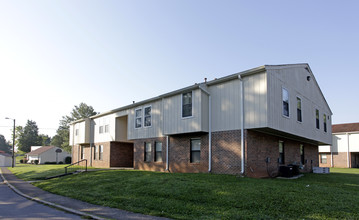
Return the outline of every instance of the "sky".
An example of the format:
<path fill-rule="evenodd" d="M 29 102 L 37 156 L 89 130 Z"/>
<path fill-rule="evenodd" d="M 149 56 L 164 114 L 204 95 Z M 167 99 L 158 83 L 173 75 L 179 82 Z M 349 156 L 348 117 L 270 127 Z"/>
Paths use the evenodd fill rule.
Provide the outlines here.
<path fill-rule="evenodd" d="M 332 124 L 359 122 L 359 105 L 357 101 L 359 76 L 359 1 L 307 0 L 296 1 L 278 0 L 255 0 L 251 1 L 211 0 L 77 0 L 0 0 L 0 131 L 9 141 L 11 137 L 12 120 L 4 120 L 7 117 L 16 119 L 16 125 L 26 126 L 27 120 L 36 121 L 41 134 L 54 135 L 62 116 L 69 115 L 74 106 L 83 102 L 91 106 L 98 112 L 104 112 L 201 82 L 206 78 L 210 80 L 264 65 L 303 63 L 309 64 L 333 113 Z"/>

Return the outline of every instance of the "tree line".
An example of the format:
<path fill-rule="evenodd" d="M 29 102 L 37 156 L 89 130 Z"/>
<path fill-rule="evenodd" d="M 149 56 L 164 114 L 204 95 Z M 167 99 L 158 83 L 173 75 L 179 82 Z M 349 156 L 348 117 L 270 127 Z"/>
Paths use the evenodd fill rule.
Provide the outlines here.
<path fill-rule="evenodd" d="M 31 146 L 46 146 L 50 145 L 59 147 L 68 152 L 71 152 L 71 146 L 69 146 L 69 126 L 71 122 L 98 114 L 98 113 L 94 111 L 93 107 L 88 105 L 84 103 L 80 103 L 80 105 L 75 105 L 70 114 L 63 116 L 56 131 L 56 135 L 51 138 L 47 135 L 39 134 L 38 127 L 35 121 L 28 120 L 24 127 L 20 126 L 15 126 L 15 143 L 19 150 L 27 153 L 31 151 Z M 0 135 L 0 150 L 7 152 L 11 152 L 11 147 L 10 143 L 6 141 L 3 135 Z"/>

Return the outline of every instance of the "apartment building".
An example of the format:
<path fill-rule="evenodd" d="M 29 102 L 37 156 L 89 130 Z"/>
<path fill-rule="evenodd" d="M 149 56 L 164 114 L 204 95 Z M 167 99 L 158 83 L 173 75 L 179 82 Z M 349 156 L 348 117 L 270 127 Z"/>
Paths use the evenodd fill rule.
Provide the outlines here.
<path fill-rule="evenodd" d="M 280 165 L 300 164 L 303 172 L 311 171 L 313 166 L 318 166 L 318 145 L 331 144 L 331 111 L 308 64 L 289 64 L 287 65 L 265 65 L 224 77 L 199 83 L 152 98 L 77 121 L 70 125 L 70 144 L 73 148 L 72 153 L 73 161 L 87 159 L 90 165 L 97 167 L 132 167 L 143 170 L 178 172 L 208 172 L 230 174 L 240 174 L 253 177 L 265 177 L 275 175 Z"/>

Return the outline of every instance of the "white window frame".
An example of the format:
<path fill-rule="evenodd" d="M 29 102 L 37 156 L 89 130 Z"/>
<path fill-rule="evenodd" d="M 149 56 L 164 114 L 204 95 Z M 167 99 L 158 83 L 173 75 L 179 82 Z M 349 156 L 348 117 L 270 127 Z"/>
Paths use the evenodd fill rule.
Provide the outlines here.
<path fill-rule="evenodd" d="M 152 105 L 147 105 L 149 106 L 144 106 L 143 109 L 143 127 L 147 128 L 148 127 L 152 127 Z M 150 119 L 150 125 L 146 126 L 145 121 L 146 123 L 146 119 L 145 110 L 146 108 L 150 108 L 150 117 L 149 115 Z"/>
<path fill-rule="evenodd" d="M 100 134 L 104 133 L 104 129 L 103 126 L 99 126 L 99 134 Z"/>
<path fill-rule="evenodd" d="M 282 116 L 286 118 L 290 118 L 290 94 L 288 90 L 289 89 L 287 89 L 284 87 L 282 87 L 281 98 L 281 108 Z M 288 116 L 284 114 L 284 104 L 283 106 L 284 98 L 284 89 L 287 92 L 288 96 Z"/>
<path fill-rule="evenodd" d="M 193 102 L 194 92 L 193 90 L 191 91 L 181 93 L 181 118 L 183 119 L 192 118 L 193 116 Z M 188 93 L 191 93 L 191 114 L 192 115 L 188 116 L 183 117 L 183 95 Z"/>
<path fill-rule="evenodd" d="M 134 125 L 135 129 L 139 129 L 142 128 L 143 120 L 142 121 L 143 115 L 143 109 L 141 108 L 136 108 L 134 111 Z M 140 126 L 138 127 L 135 126 L 137 125 L 136 122 L 138 118 L 140 118 L 141 120 Z M 137 118 L 136 112 L 139 110 L 141 110 L 141 113 L 139 117 L 138 117 Z"/>
<path fill-rule="evenodd" d="M 296 121 L 299 123 L 302 123 L 303 121 L 303 107 L 302 109 L 303 105 L 303 102 L 301 97 L 300 96 L 296 96 L 296 105 L 297 119 Z M 298 99 L 300 99 L 301 107 L 300 111 L 301 109 L 301 121 L 298 120 Z"/>
<path fill-rule="evenodd" d="M 78 136 L 79 134 L 79 129 L 75 129 L 75 136 Z"/>
<path fill-rule="evenodd" d="M 109 124 L 108 124 L 104 126 L 104 133 L 109 133 Z"/>

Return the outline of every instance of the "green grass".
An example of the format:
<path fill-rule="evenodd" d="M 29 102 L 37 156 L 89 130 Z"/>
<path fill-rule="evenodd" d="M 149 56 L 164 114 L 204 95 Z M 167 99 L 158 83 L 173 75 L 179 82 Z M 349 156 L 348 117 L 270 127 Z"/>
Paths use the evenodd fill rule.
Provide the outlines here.
<path fill-rule="evenodd" d="M 201 174 L 182 174 L 121 170 L 114 170 L 90 172 L 79 175 L 73 175 L 62 178 L 43 181 L 34 183 L 34 185 L 54 193 L 105 206 L 113 207 L 141 213 L 178 219 L 359 219 L 359 169 L 331 169 L 332 174 L 307 174 L 298 180 L 240 178 L 235 176 L 227 175 Z"/>
<path fill-rule="evenodd" d="M 38 180 L 42 180 L 46 178 L 64 173 L 64 167 L 68 165 L 69 164 L 53 165 L 43 165 L 23 164 L 19 163 L 13 168 L 9 168 L 13 174 L 14 174 L 20 178 L 27 181 Z"/>

